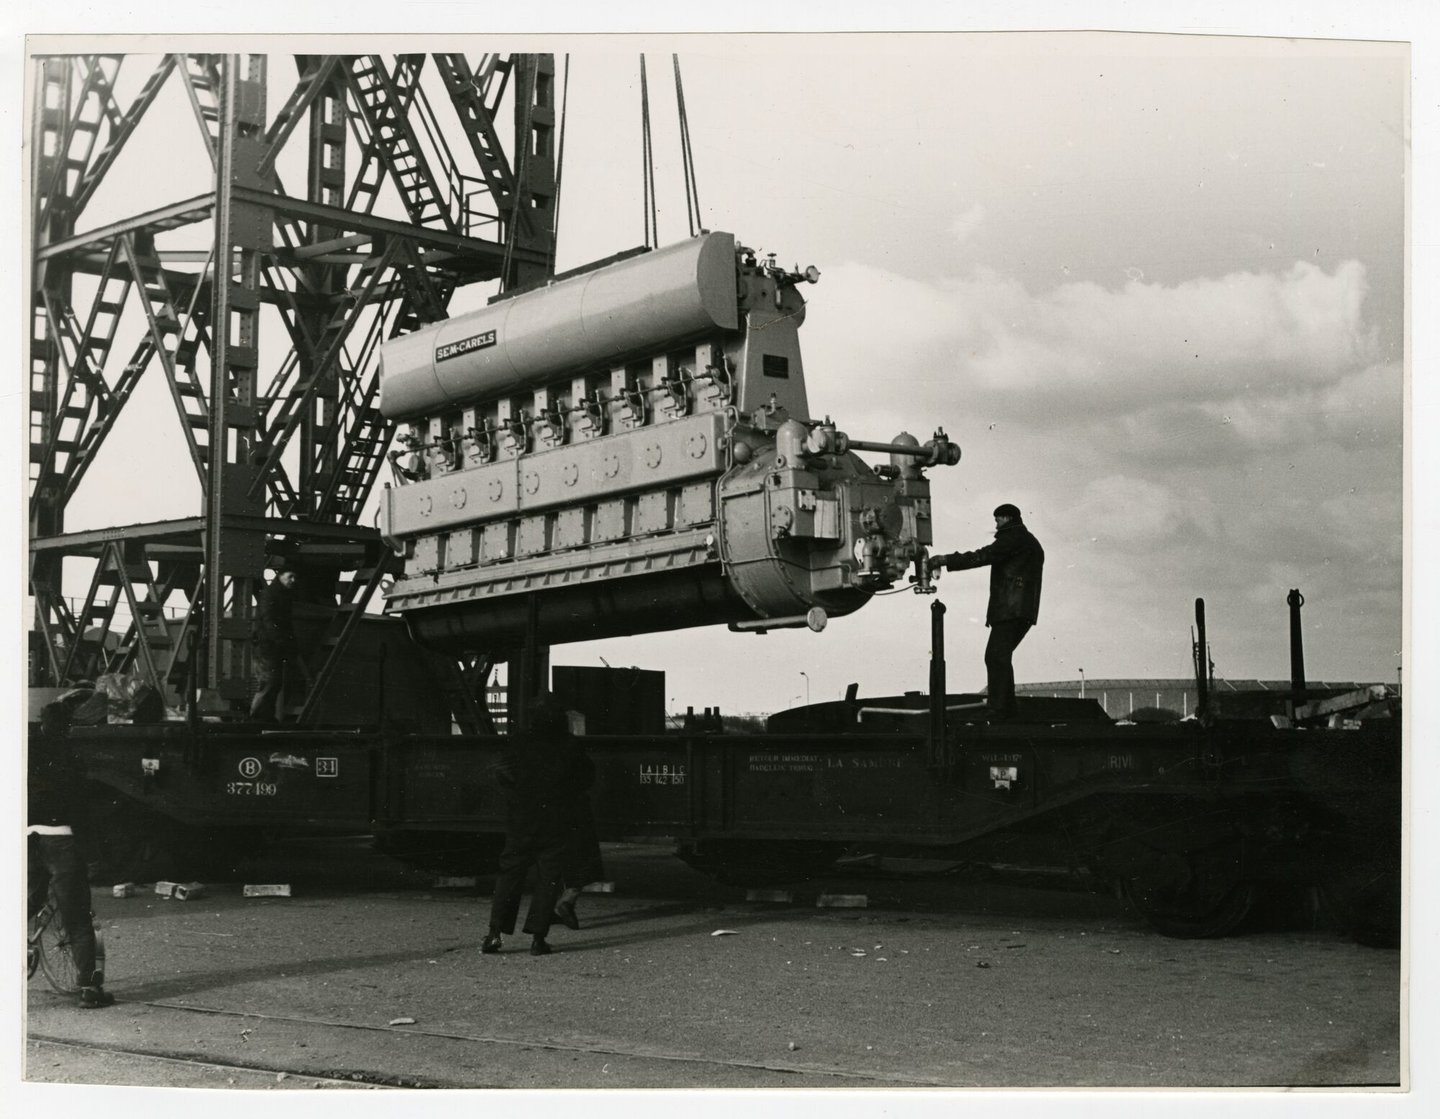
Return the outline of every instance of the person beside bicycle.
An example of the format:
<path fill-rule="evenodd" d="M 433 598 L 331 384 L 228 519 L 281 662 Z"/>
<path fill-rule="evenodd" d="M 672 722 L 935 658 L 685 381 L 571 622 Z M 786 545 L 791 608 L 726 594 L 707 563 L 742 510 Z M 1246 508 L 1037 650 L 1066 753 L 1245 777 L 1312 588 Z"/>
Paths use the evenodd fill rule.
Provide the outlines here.
<path fill-rule="evenodd" d="M 42 735 L 32 735 L 28 744 L 28 817 L 27 840 L 28 886 L 27 912 L 31 917 L 40 912 L 52 892 L 67 934 L 80 984 L 79 1005 L 83 1010 L 112 1006 L 115 997 L 103 988 L 103 973 L 97 966 L 95 936 L 87 871 L 72 828 L 80 818 L 83 773 L 65 737 L 63 714 L 57 711 L 42 715 Z"/>

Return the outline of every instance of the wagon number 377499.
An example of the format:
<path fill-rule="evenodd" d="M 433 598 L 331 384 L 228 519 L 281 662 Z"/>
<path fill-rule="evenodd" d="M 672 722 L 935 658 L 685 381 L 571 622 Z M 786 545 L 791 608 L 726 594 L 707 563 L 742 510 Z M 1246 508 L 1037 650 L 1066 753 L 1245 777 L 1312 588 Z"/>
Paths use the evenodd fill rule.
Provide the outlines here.
<path fill-rule="evenodd" d="M 278 785 L 272 782 L 252 781 L 233 781 L 227 783 L 225 788 L 226 794 L 240 796 L 276 796 L 278 791 Z"/>

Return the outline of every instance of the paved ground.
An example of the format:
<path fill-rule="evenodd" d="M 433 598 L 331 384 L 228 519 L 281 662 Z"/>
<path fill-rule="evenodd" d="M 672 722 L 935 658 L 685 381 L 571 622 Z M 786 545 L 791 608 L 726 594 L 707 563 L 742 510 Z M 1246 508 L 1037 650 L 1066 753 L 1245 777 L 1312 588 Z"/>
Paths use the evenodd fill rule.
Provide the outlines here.
<path fill-rule="evenodd" d="M 1220 941 L 1169 941 L 1151 932 L 1107 897 L 998 882 L 974 875 L 898 880 L 853 872 L 800 888 L 793 906 L 747 903 L 743 890 L 715 885 L 654 847 L 611 847 L 606 858 L 617 892 L 582 899 L 582 931 L 555 930 L 556 955 L 532 959 L 519 936 L 497 957 L 477 952 L 488 914 L 488 890 L 443 890 L 352 841 L 272 851 L 247 868 L 250 881 L 291 881 L 294 897 L 245 899 L 238 884 L 214 885 L 200 901 L 94 896 L 109 950 L 109 985 L 121 1002 L 104 1012 L 79 1012 L 37 978 L 29 983 L 25 1076 L 32 1082 L 234 1088 L 928 1088 L 1388 1086 L 1400 1083 L 1400 953 L 1352 945 L 1325 929 L 1278 927 Z M 869 894 L 867 909 L 818 909 L 813 896 L 819 891 Z"/>

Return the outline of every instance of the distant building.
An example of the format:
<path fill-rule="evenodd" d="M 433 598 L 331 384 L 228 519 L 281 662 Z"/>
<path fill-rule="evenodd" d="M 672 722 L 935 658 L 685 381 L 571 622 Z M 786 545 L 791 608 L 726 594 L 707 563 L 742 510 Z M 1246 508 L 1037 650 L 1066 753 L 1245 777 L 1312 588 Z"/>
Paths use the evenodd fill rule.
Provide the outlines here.
<path fill-rule="evenodd" d="M 487 706 L 497 734 L 506 734 L 508 703 L 508 693 L 506 685 L 498 683 L 492 679 L 486 686 L 485 696 Z"/>
<path fill-rule="evenodd" d="M 1112 719 L 1127 719 L 1137 711 L 1157 710 L 1172 712 L 1182 719 L 1195 713 L 1198 696 L 1195 679 L 1088 679 L 1082 680 L 1016 684 L 1016 695 L 1086 698 L 1098 701 Z M 1291 683 L 1287 680 L 1238 680 L 1216 679 L 1213 685 L 1213 697 L 1221 709 L 1268 707 L 1267 697 L 1277 705 L 1290 695 Z M 1307 681 L 1307 694 L 1311 699 L 1353 691 L 1368 686 L 1359 682 Z"/>

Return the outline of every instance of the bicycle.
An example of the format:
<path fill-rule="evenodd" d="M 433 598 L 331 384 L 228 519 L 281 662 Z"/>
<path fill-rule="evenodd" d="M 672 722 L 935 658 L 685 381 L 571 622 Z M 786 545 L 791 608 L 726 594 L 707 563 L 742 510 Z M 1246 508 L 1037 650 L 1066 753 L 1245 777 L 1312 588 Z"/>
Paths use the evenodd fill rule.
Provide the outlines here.
<path fill-rule="evenodd" d="M 70 940 L 61 917 L 57 900 L 51 890 L 44 906 L 31 918 L 27 942 L 27 979 L 33 977 L 38 969 L 42 971 L 50 984 L 57 992 L 68 995 L 78 993 L 82 986 L 70 947 Z M 95 939 L 95 977 L 92 985 L 98 986 L 103 983 L 105 952 L 101 928 L 91 915 Z"/>

